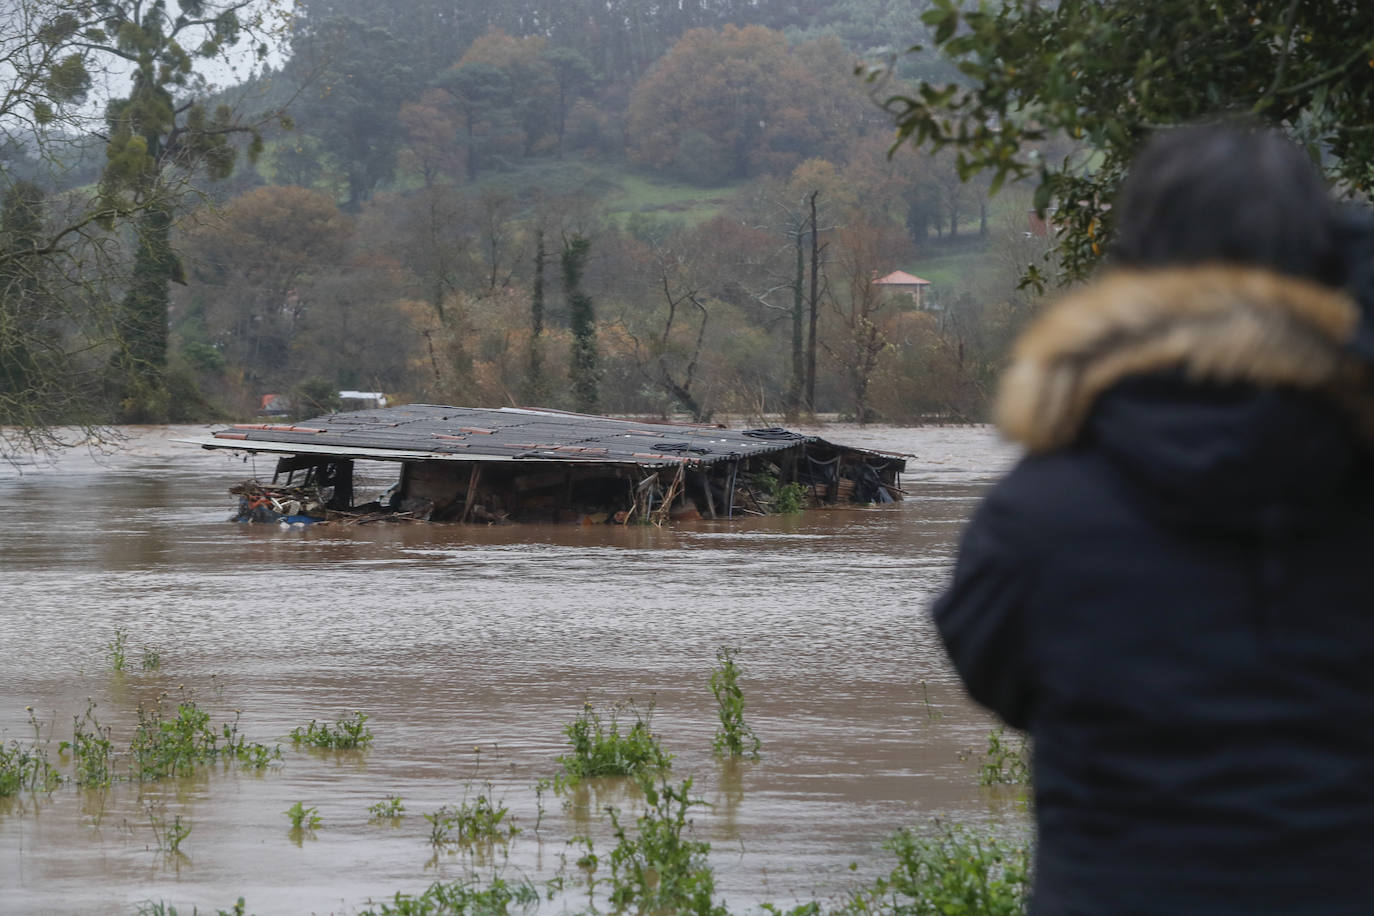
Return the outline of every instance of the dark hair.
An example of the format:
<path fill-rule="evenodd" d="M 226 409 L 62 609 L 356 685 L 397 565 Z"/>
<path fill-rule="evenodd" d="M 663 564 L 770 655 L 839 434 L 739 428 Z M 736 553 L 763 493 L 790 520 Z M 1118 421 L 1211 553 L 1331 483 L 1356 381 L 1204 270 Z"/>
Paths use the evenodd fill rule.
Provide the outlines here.
<path fill-rule="evenodd" d="M 1217 262 L 1254 265 L 1339 288 L 1347 282 L 1347 272 L 1340 214 L 1322 177 L 1304 151 L 1276 130 L 1241 124 L 1209 124 L 1166 130 L 1156 135 L 1136 158 L 1114 205 L 1115 240 L 1112 252 L 1116 263 L 1137 268 Z"/>

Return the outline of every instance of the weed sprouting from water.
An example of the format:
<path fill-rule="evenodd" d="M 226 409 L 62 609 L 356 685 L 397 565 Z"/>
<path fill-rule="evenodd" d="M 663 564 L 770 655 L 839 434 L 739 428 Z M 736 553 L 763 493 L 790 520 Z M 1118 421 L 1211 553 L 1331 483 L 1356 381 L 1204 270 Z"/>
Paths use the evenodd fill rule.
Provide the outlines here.
<path fill-rule="evenodd" d="M 536 794 L 537 815 L 534 830 L 537 835 L 545 812 L 544 800 L 544 794 L 554 788 L 554 782 L 547 778 L 540 778 L 533 787 Z"/>
<path fill-rule="evenodd" d="M 127 657 L 126 652 L 128 632 L 116 626 L 111 640 L 106 645 L 106 658 L 111 670 L 115 672 L 123 672 L 127 666 Z"/>
<path fill-rule="evenodd" d="M 715 734 L 713 747 L 716 754 L 731 757 L 757 757 L 762 742 L 744 720 L 743 713 L 745 705 L 741 688 L 738 683 L 739 670 L 735 660 L 738 648 L 723 646 L 716 651 L 717 666 L 710 675 L 709 686 L 716 700 L 721 727 Z"/>
<path fill-rule="evenodd" d="M 512 884 L 497 876 L 487 887 L 479 888 L 463 882 L 437 882 L 418 895 L 396 894 L 391 901 L 380 904 L 377 908 L 361 911 L 357 916 L 505 916 L 513 912 L 529 912 L 539 904 L 540 896 L 535 887 L 527 882 Z"/>
<path fill-rule="evenodd" d="M 988 734 L 988 747 L 979 769 L 979 783 L 984 786 L 999 785 L 1028 785 L 1031 777 L 1030 748 L 1025 736 L 1019 734 L 1010 740 L 1005 737 L 1005 727 L 999 726 Z"/>
<path fill-rule="evenodd" d="M 924 679 L 920 681 L 923 701 L 926 713 L 926 716 L 929 721 L 938 721 L 943 715 L 940 711 L 936 710 L 930 700 L 928 688 L 926 681 Z"/>
<path fill-rule="evenodd" d="M 491 793 L 493 788 L 488 783 L 486 792 L 478 794 L 471 803 L 465 799 L 457 805 L 440 807 L 437 811 L 423 815 L 431 825 L 430 843 L 437 848 L 452 844 L 470 844 L 480 842 L 503 842 L 520 832 L 509 817 L 509 810 L 503 803 L 494 800 Z"/>
<path fill-rule="evenodd" d="M 307 807 L 301 801 L 297 801 L 284 813 L 291 822 L 291 831 L 296 834 L 312 832 L 323 823 L 316 807 Z"/>
<path fill-rule="evenodd" d="M 47 744 L 42 737 L 42 728 L 31 706 L 26 708 L 34 735 L 33 741 L 27 745 L 12 740 L 8 745 L 0 743 L 0 798 L 16 795 L 21 791 L 40 792 L 51 792 L 61 783 L 62 777 L 49 761 L 47 753 Z"/>
<path fill-rule="evenodd" d="M 339 719 L 332 727 L 312 719 L 308 726 L 294 728 L 290 735 L 293 744 L 303 744 L 318 748 L 341 750 L 366 748 L 373 741 L 374 735 L 364 724 L 369 717 L 358 710 L 354 716 Z"/>
<path fill-rule="evenodd" d="M 59 742 L 59 753 L 71 752 L 74 763 L 74 781 L 79 787 L 108 787 L 113 779 L 112 770 L 113 746 L 110 739 L 111 729 L 100 725 L 95 715 L 96 704 L 88 699 L 88 706 L 83 716 L 74 716 L 72 742 Z"/>
<path fill-rule="evenodd" d="M 179 912 L 175 906 L 162 901 L 146 901 L 139 905 L 135 916 L 179 916 Z M 233 906 L 229 910 L 220 909 L 216 911 L 216 916 L 245 916 L 246 910 L 245 898 L 239 897 Z M 190 916 L 198 916 L 198 910 L 193 906 Z"/>
<path fill-rule="evenodd" d="M 170 822 L 166 820 L 165 816 L 150 806 L 148 812 L 149 822 L 157 841 L 158 850 L 174 855 L 180 853 L 180 844 L 191 833 L 192 827 L 189 821 L 184 823 L 178 813 Z"/>
<path fill-rule="evenodd" d="M 624 735 L 620 734 L 619 709 L 612 707 L 604 718 L 589 701 L 575 720 L 567 725 L 564 730 L 572 746 L 572 753 L 558 757 L 568 781 L 573 784 L 585 778 L 611 776 L 635 776 L 667 770 L 671 765 L 672 756 L 663 751 L 658 737 L 651 731 L 652 703 L 643 717 L 633 706 L 629 707 L 634 716 L 634 723 Z"/>
<path fill-rule="evenodd" d="M 389 794 L 381 801 L 369 806 L 368 810 L 374 819 L 398 819 L 404 816 L 405 808 L 399 796 Z"/>
<path fill-rule="evenodd" d="M 876 882 L 871 890 L 855 894 L 838 913 L 856 916 L 907 914 L 914 916 L 1019 916 L 1024 913 L 1029 887 L 1029 849 L 991 836 L 977 834 L 968 829 L 937 822 L 936 832 L 922 836 L 904 828 L 883 845 L 897 856 L 897 864 L 890 873 Z"/>
<path fill-rule="evenodd" d="M 162 663 L 160 650 L 156 647 L 152 646 L 144 646 L 141 653 L 140 662 L 141 669 L 145 671 L 155 671 L 160 669 Z"/>
<path fill-rule="evenodd" d="M 690 797 L 692 782 L 690 776 L 678 786 L 645 775 L 638 780 L 646 801 L 646 812 L 635 821 L 637 829 L 633 837 L 620 821 L 619 813 L 614 808 L 608 809 L 617 846 L 610 853 L 611 882 L 610 901 L 617 912 L 654 913 L 690 913 L 699 916 L 726 916 L 725 907 L 713 903 L 714 875 L 707 861 L 711 844 L 684 836 L 690 825 L 688 814 L 691 807 L 707 805 L 704 801 Z"/>

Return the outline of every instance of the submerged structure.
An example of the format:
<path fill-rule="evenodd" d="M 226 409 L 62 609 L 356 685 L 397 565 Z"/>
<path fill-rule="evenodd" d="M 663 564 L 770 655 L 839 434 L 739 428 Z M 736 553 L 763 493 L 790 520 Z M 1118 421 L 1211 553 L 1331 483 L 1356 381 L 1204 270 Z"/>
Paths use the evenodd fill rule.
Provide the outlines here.
<path fill-rule="evenodd" d="M 279 455 L 272 483 L 248 480 L 230 490 L 240 498 L 239 520 L 305 522 L 333 519 L 374 520 L 400 518 L 455 522 L 548 521 L 599 523 L 663 522 L 691 518 L 732 518 L 842 502 L 879 503 L 901 499 L 902 456 L 845 446 L 781 428 L 730 430 L 718 426 L 671 424 L 519 408 L 482 409 L 429 405 L 410 405 L 329 415 L 293 424 L 238 424 L 189 441 L 202 447 Z M 400 466 L 396 484 L 380 499 L 355 503 L 355 462 L 394 462 Z"/>

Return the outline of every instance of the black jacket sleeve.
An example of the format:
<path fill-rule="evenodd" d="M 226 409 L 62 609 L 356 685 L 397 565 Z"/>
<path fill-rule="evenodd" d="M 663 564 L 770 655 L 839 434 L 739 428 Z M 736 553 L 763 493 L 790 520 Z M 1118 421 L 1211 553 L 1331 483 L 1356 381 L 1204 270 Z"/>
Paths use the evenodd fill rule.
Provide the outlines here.
<path fill-rule="evenodd" d="M 978 509 L 963 536 L 952 584 L 934 605 L 933 616 L 951 660 L 972 697 L 1014 728 L 1026 730 L 1034 703 L 1024 607 L 1031 583 L 1032 562 L 1022 539 L 1017 537 L 1014 513 L 1001 503 L 996 490 Z"/>

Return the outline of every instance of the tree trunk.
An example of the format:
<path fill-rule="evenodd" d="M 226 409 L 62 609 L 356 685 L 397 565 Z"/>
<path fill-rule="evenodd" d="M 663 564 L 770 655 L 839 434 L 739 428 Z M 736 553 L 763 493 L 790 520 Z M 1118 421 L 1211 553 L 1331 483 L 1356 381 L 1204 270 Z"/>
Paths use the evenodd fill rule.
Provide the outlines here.
<path fill-rule="evenodd" d="M 807 413 L 815 415 L 815 395 L 817 352 L 817 336 L 820 292 L 819 285 L 819 252 L 817 210 L 816 199 L 819 192 L 814 190 L 810 197 L 810 225 L 811 245 L 809 323 L 807 346 L 806 386 L 805 401 Z"/>
<path fill-rule="evenodd" d="M 792 329 L 792 373 L 785 408 L 785 413 L 789 421 L 794 421 L 799 415 L 803 387 L 804 373 L 803 325 L 804 319 L 804 271 L 805 267 L 803 243 L 804 233 L 801 225 L 797 225 L 795 236 L 795 250 L 796 260 L 793 290 Z"/>

